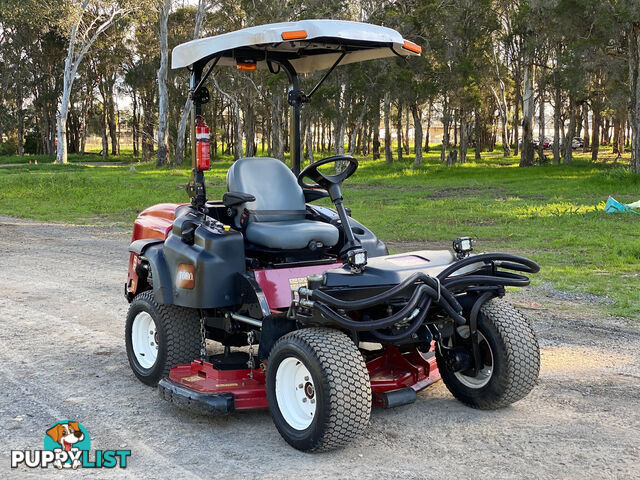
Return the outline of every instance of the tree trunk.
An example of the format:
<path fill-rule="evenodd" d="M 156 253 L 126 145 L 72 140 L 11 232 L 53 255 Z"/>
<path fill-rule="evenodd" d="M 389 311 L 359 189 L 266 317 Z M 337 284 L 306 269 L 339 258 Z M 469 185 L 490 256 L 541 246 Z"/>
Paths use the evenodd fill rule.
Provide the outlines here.
<path fill-rule="evenodd" d="M 475 141 L 474 158 L 477 162 L 481 160 L 481 153 L 483 145 L 482 142 L 482 138 L 480 120 L 480 115 L 477 110 L 474 115 L 474 131 Z"/>
<path fill-rule="evenodd" d="M 397 157 L 398 161 L 403 161 L 403 151 L 402 128 L 402 102 L 398 101 L 397 115 L 396 119 L 397 141 Z"/>
<path fill-rule="evenodd" d="M 454 140 L 453 145 L 454 147 L 458 147 L 458 127 L 460 115 L 460 113 L 459 109 L 455 109 L 454 108 L 452 117 L 454 129 Z"/>
<path fill-rule="evenodd" d="M 158 88 L 158 117 L 157 140 L 157 153 L 156 166 L 168 165 L 169 161 L 168 140 L 168 92 L 166 83 L 168 71 L 168 35 L 167 24 L 171 6 L 171 0 L 163 0 L 159 10 L 160 36 L 160 66 L 157 72 Z"/>
<path fill-rule="evenodd" d="M 357 146 L 356 140 L 356 136 L 360 130 L 365 116 L 367 112 L 368 100 L 369 96 L 366 96 L 360 114 L 357 119 L 356 124 L 353 130 L 351 135 L 350 142 L 349 155 L 353 155 L 354 151 Z"/>
<path fill-rule="evenodd" d="M 132 90 L 132 132 L 133 154 L 134 157 L 138 157 L 139 153 L 138 146 L 138 131 L 139 123 L 138 116 L 139 118 L 137 95 L 135 91 L 136 90 Z"/>
<path fill-rule="evenodd" d="M 115 81 L 115 75 L 111 78 L 106 78 L 106 86 L 105 90 L 106 96 L 105 100 L 107 109 L 107 121 L 109 129 L 109 135 L 111 142 L 111 155 L 119 155 L 119 150 L 117 136 L 117 127 L 114 100 L 114 92 L 113 92 Z"/>
<path fill-rule="evenodd" d="M 567 134 L 565 138 L 563 148 L 564 152 L 564 156 L 563 160 L 564 164 L 570 164 L 572 160 L 573 147 L 572 146 L 575 135 L 576 125 L 576 107 L 574 97 L 574 95 L 570 94 L 569 99 L 569 125 Z"/>
<path fill-rule="evenodd" d="M 613 132 L 612 149 L 612 153 L 617 155 L 616 161 L 621 155 L 621 151 L 619 147 L 619 139 L 621 135 L 619 126 L 619 122 L 617 118 L 614 118 L 613 123 Z"/>
<path fill-rule="evenodd" d="M 414 165 L 418 166 L 422 164 L 422 133 L 423 135 L 422 126 L 422 110 L 416 102 L 411 105 L 411 111 L 413 119 L 415 135 L 414 136 L 414 144 L 415 154 Z"/>
<path fill-rule="evenodd" d="M 562 101 L 560 88 L 556 85 L 554 92 L 554 126 L 553 149 L 553 160 L 554 164 L 560 164 L 560 131 L 561 101 Z"/>
<path fill-rule="evenodd" d="M 523 102 L 521 88 L 522 78 L 520 66 L 516 68 L 516 74 L 514 78 L 515 84 L 514 86 L 515 90 L 515 97 L 514 114 L 513 121 L 514 151 L 513 155 L 518 157 L 519 151 L 519 126 L 521 125 L 520 118 L 520 107 L 522 100 Z"/>
<path fill-rule="evenodd" d="M 67 121 L 70 98 L 71 88 L 74 79 L 70 78 L 70 65 L 68 66 L 65 62 L 64 85 L 60 109 L 57 120 L 57 144 L 56 163 L 64 164 L 68 163 L 67 154 Z M 71 59 L 68 55 L 67 62 L 71 63 Z"/>
<path fill-rule="evenodd" d="M 255 146 L 255 116 L 251 100 L 244 108 L 244 125 L 245 147 L 247 157 L 251 157 L 255 156 L 256 152 Z"/>
<path fill-rule="evenodd" d="M 305 140 L 306 146 L 306 159 L 312 164 L 314 160 L 313 141 L 313 134 L 312 127 L 313 123 L 311 117 L 311 112 L 308 112 L 307 119 L 306 136 Z"/>
<path fill-rule="evenodd" d="M 440 161 L 443 163 L 447 160 L 447 152 L 449 145 L 449 131 L 451 114 L 449 110 L 448 99 L 445 95 L 443 103 L 443 115 L 441 120 L 443 127 L 443 135 L 442 140 Z"/>
<path fill-rule="evenodd" d="M 466 159 L 468 147 L 468 131 L 467 112 L 462 107 L 459 111 L 460 129 L 459 128 L 460 135 L 459 158 L 460 163 L 462 164 L 466 163 Z"/>
<path fill-rule="evenodd" d="M 23 98 L 23 87 L 20 81 L 16 86 L 16 93 L 17 127 L 17 153 L 20 157 L 24 156 L 24 121 Z M 0 133 L 0 140 L 2 137 Z"/>
<path fill-rule="evenodd" d="M 592 123 L 592 134 L 591 138 L 592 150 L 592 161 L 596 162 L 598 159 L 600 140 L 601 111 L 599 103 L 593 102 Z"/>
<path fill-rule="evenodd" d="M 380 137 L 379 133 L 381 120 L 380 97 L 375 97 L 374 102 L 373 117 L 371 125 L 373 138 L 372 143 L 372 148 L 373 160 L 377 160 L 380 159 Z"/>
<path fill-rule="evenodd" d="M 393 162 L 393 158 L 391 142 L 391 123 L 390 119 L 391 113 L 391 102 L 390 93 L 387 91 L 384 96 L 384 108 L 383 106 L 385 133 L 384 145 L 385 153 L 385 160 L 387 164 L 391 164 Z"/>
<path fill-rule="evenodd" d="M 527 59 L 524 69 L 524 78 L 523 109 L 522 128 L 523 126 L 522 147 L 520 167 L 534 166 L 533 132 L 534 104 L 533 74 L 534 75 L 532 60 Z"/>
<path fill-rule="evenodd" d="M 272 121 L 272 135 L 273 153 L 274 157 L 284 161 L 284 141 L 282 129 L 281 107 L 282 99 L 278 92 L 274 92 L 273 96 Z"/>
<path fill-rule="evenodd" d="M 410 123 L 409 116 L 410 112 L 408 107 L 406 110 L 405 108 L 405 124 L 404 129 L 405 127 L 403 138 L 403 144 L 405 152 L 406 155 L 410 155 L 409 137 Z"/>
<path fill-rule="evenodd" d="M 426 133 L 425 138 L 424 149 L 425 153 L 430 151 L 430 133 L 432 114 L 432 108 L 433 102 L 431 98 L 428 105 L 427 122 Z"/>
<path fill-rule="evenodd" d="M 630 107 L 629 112 L 629 121 L 631 128 L 631 157 L 630 166 L 632 171 L 636 173 L 640 173 L 640 23 L 636 22 L 631 24 L 630 30 L 628 33 L 628 42 L 629 46 L 628 51 L 629 77 L 629 103 Z"/>
<path fill-rule="evenodd" d="M 338 80 L 338 92 L 335 99 L 335 109 L 336 113 L 334 117 L 334 138 L 333 142 L 334 146 L 334 155 L 344 155 L 344 143 L 346 124 L 343 114 L 343 104 L 348 103 L 343 101 L 345 92 L 345 85 Z M 339 168 L 338 164 L 335 168 Z"/>
<path fill-rule="evenodd" d="M 545 87 L 544 82 L 541 81 L 539 85 L 539 111 L 538 124 L 538 153 L 541 164 L 544 159 L 544 152 L 545 128 L 545 101 L 544 103 L 545 95 Z"/>
<path fill-rule="evenodd" d="M 589 108 L 587 103 L 585 103 L 582 108 L 583 138 L 584 143 L 583 148 L 583 153 L 587 153 L 590 148 L 590 137 L 588 120 L 588 116 Z"/>

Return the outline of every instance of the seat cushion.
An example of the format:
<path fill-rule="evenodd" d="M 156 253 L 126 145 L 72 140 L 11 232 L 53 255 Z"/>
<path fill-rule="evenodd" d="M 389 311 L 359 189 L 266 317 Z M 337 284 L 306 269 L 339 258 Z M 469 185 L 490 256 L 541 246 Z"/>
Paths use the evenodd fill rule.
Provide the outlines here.
<path fill-rule="evenodd" d="M 334 246 L 338 241 L 339 237 L 339 233 L 336 227 L 330 224 L 322 222 L 307 220 L 294 220 L 292 221 L 262 222 L 250 222 L 247 227 L 245 235 L 248 240 L 253 243 L 265 247 L 275 249 L 302 249 L 308 247 L 311 241 L 320 242 L 325 246 L 330 247 Z"/>

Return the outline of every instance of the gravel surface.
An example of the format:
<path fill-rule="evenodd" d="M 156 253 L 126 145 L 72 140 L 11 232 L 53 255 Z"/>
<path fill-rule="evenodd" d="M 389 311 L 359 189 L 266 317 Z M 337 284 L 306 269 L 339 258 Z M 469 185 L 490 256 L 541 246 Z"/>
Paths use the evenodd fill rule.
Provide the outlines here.
<path fill-rule="evenodd" d="M 455 401 L 441 382 L 419 393 L 417 403 L 392 410 L 374 409 L 366 434 L 342 450 L 323 454 L 304 454 L 290 448 L 279 436 L 266 411 L 212 418 L 181 411 L 160 400 L 155 390 L 138 382 L 128 367 L 124 346 L 124 320 L 128 305 L 122 294 L 127 265 L 129 232 L 110 228 L 53 225 L 0 217 L 0 416 L 5 437 L 0 448 L 0 478 L 49 477 L 52 472 L 22 468 L 9 471 L 10 449 L 41 449 L 46 428 L 61 419 L 79 420 L 91 434 L 92 449 L 132 449 L 128 469 L 84 469 L 78 476 L 144 478 L 393 478 L 640 478 L 640 329 L 626 320 L 608 317 L 599 310 L 602 299 L 560 293 L 547 285 L 518 292 L 510 297 L 532 319 L 542 347 L 542 370 L 538 385 L 526 399 L 499 411 L 475 411 Z"/>

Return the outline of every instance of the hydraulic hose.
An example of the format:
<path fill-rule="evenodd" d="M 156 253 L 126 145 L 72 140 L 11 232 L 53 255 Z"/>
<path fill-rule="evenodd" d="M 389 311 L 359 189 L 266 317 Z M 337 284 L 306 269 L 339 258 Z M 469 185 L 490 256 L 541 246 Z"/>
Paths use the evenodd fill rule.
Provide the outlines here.
<path fill-rule="evenodd" d="M 420 285 L 414 292 L 409 301 L 403 308 L 394 314 L 381 319 L 365 321 L 355 321 L 336 312 L 328 306 L 321 303 L 316 302 L 315 307 L 322 313 L 333 320 L 339 325 L 345 328 L 357 331 L 363 331 L 388 327 L 396 323 L 409 315 L 416 307 L 424 293 L 431 288 L 425 285 Z"/>
<path fill-rule="evenodd" d="M 493 286 L 507 286 L 522 287 L 527 286 L 531 283 L 528 277 L 508 272 L 497 272 L 493 275 L 469 275 L 446 279 L 442 283 L 449 291 L 455 287 L 474 285 Z"/>
<path fill-rule="evenodd" d="M 372 330 L 371 334 L 377 338 L 385 342 L 393 342 L 400 341 L 412 335 L 422 326 L 432 302 L 432 298 L 428 298 L 425 304 L 421 307 L 421 311 L 411 323 L 409 327 L 398 334 L 392 335 L 388 335 L 383 333 L 378 330 Z"/>
<path fill-rule="evenodd" d="M 386 342 L 400 341 L 416 332 L 424 322 L 431 306 L 435 301 L 459 326 L 468 323 L 462 315 L 462 307 L 452 292 L 453 289 L 464 289 L 464 287 L 482 287 L 492 291 L 497 287 L 513 286 L 520 287 L 529 285 L 529 278 L 523 275 L 495 270 L 499 267 L 527 273 L 537 273 L 540 268 L 534 261 L 513 254 L 489 253 L 467 257 L 447 267 L 436 277 L 432 277 L 422 272 L 416 272 L 397 285 L 381 293 L 365 299 L 350 301 L 336 298 L 318 289 L 311 290 L 308 295 L 314 301 L 314 307 L 323 315 L 343 328 L 355 331 L 369 331 L 377 338 Z M 337 309 L 349 311 L 366 309 L 389 301 L 411 286 L 416 286 L 405 306 L 395 313 L 387 317 L 373 320 L 356 321 L 335 311 Z M 405 330 L 395 335 L 389 335 L 380 331 L 389 327 L 409 317 L 416 308 L 420 311 Z M 477 274 L 451 276 L 456 272 L 468 265 L 484 263 L 487 268 L 492 264 L 493 270 L 489 275 L 485 269 Z M 480 307 L 487 299 L 495 295 L 495 292 L 485 292 L 474 306 L 472 316 L 476 317 Z"/>
<path fill-rule="evenodd" d="M 397 285 L 381 293 L 365 299 L 351 301 L 338 299 L 328 294 L 317 289 L 313 290 L 310 295 L 312 299 L 321 301 L 333 307 L 348 310 L 357 310 L 377 305 L 388 300 L 417 282 L 421 282 L 429 286 L 435 290 L 439 289 L 439 281 L 428 275 L 418 271 Z M 440 287 L 440 295 L 445 297 L 455 310 L 459 312 L 462 310 L 460 304 L 450 292 Z"/>
<path fill-rule="evenodd" d="M 482 262 L 488 262 L 505 261 L 506 263 L 495 265 L 513 270 L 517 270 L 532 273 L 539 273 L 540 267 L 534 262 L 527 258 L 515 255 L 503 253 L 486 253 L 467 257 L 451 265 L 441 272 L 437 277 L 442 281 L 457 271 L 466 266 Z M 522 267 L 514 268 L 515 264 Z"/>

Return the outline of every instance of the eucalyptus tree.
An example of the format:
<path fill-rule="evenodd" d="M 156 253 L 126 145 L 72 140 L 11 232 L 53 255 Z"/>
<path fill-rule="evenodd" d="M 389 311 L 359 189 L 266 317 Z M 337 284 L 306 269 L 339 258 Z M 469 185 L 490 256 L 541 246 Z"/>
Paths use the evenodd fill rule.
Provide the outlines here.
<path fill-rule="evenodd" d="M 96 1 L 91 3 L 87 0 L 68 2 L 68 42 L 67 53 L 64 65 L 63 80 L 63 89 L 57 117 L 57 144 L 56 163 L 67 163 L 67 121 L 72 87 L 79 67 L 85 56 L 100 35 L 108 29 L 116 18 L 127 13 L 129 9 L 111 0 Z"/>

